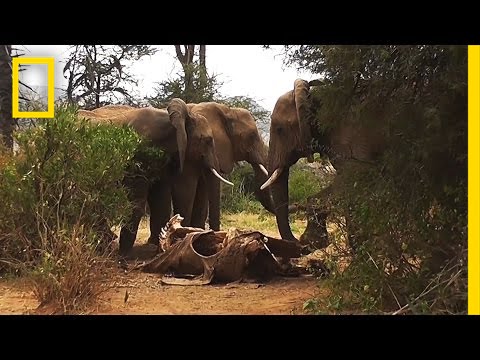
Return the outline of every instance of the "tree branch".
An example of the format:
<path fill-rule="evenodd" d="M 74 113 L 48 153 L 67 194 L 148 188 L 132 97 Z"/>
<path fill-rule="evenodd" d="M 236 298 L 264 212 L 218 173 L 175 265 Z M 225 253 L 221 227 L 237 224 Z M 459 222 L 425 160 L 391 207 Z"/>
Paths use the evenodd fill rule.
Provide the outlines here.
<path fill-rule="evenodd" d="M 185 56 L 182 52 L 180 45 L 175 45 L 176 53 L 177 57 L 180 62 L 180 63 L 184 64 L 185 62 Z"/>

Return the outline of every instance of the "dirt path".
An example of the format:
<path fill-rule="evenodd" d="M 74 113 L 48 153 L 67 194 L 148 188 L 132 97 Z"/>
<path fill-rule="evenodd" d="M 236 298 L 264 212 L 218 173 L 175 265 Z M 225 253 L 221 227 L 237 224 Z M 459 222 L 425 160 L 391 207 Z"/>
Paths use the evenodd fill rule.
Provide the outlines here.
<path fill-rule="evenodd" d="M 150 314 L 167 315 L 180 314 L 184 315 L 195 314 L 225 314 L 274 315 L 303 314 L 302 306 L 305 301 L 318 294 L 317 282 L 313 277 L 293 278 L 278 278 L 263 284 L 257 283 L 244 283 L 221 285 L 195 286 L 186 286 L 164 285 L 160 284 L 160 277 L 155 275 L 139 273 L 133 273 L 123 278 L 122 282 L 117 282 L 102 297 L 95 308 L 87 313 L 92 314 Z M 38 302 L 25 284 L 20 284 L 11 280 L 2 280 L 0 284 L 0 314 L 5 315 L 36 314 L 48 314 L 48 310 L 41 310 L 37 312 Z M 128 301 L 124 301 L 126 292 L 128 292 Z"/>
<path fill-rule="evenodd" d="M 302 308 L 305 301 L 319 294 L 318 281 L 310 276 L 291 278 L 277 278 L 265 283 L 240 283 L 200 286 L 178 286 L 161 284 L 159 275 L 135 271 L 125 274 L 118 268 L 111 285 L 110 289 L 105 292 L 95 307 L 87 313 L 92 314 L 268 314 L 303 314 Z M 17 280 L 0 280 L 0 314 L 21 314 L 44 313 L 36 310 L 39 305 L 32 292 L 24 282 Z M 147 224 L 143 222 L 139 233 L 138 250 L 148 236 Z"/>
<path fill-rule="evenodd" d="M 183 286 L 161 285 L 159 276 L 144 274 L 136 274 L 107 293 L 95 312 L 99 314 L 234 314 L 301 314 L 304 301 L 314 296 L 316 284 L 314 279 L 310 278 L 295 279 L 291 278 L 276 279 L 265 284 L 244 283 L 221 285 L 195 286 Z M 128 292 L 128 301 L 124 302 L 126 292 Z"/>

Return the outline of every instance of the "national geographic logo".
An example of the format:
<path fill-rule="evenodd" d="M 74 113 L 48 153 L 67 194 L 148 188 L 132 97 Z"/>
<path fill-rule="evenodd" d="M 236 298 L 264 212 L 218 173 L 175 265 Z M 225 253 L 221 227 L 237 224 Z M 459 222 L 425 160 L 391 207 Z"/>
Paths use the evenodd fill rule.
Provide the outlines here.
<path fill-rule="evenodd" d="M 54 118 L 54 58 L 40 57 L 17 57 L 12 59 L 12 118 Z M 47 111 L 19 111 L 19 66 L 22 64 L 38 64 L 47 65 L 48 83 L 48 104 Z"/>

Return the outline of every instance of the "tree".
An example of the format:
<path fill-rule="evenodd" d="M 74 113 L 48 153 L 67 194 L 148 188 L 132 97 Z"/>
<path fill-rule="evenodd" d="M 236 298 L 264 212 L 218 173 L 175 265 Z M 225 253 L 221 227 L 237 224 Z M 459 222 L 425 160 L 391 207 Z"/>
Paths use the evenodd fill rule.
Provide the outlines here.
<path fill-rule="evenodd" d="M 188 95 L 193 94 L 195 89 L 194 84 L 194 77 L 196 71 L 199 79 L 204 82 L 207 74 L 206 69 L 206 45 L 199 45 L 199 62 L 194 62 L 195 50 L 195 45 L 184 45 L 184 50 L 182 53 L 181 45 L 175 45 L 175 47 L 177 58 L 181 64 L 184 72 L 184 93 Z"/>
<path fill-rule="evenodd" d="M 71 53 L 63 70 L 64 74 L 68 74 L 68 83 L 66 94 L 69 103 L 74 103 L 81 102 L 86 109 L 97 108 L 104 105 L 121 101 L 133 103 L 134 99 L 126 85 L 136 85 L 137 81 L 128 72 L 126 61 L 136 61 L 147 55 L 153 55 L 157 50 L 147 45 L 115 45 L 111 46 L 101 45 L 75 45 L 71 47 Z"/>
<path fill-rule="evenodd" d="M 176 55 L 179 62 L 182 68 L 174 77 L 161 82 L 155 87 L 156 95 L 146 98 L 150 105 L 160 108 L 164 108 L 171 99 L 177 97 L 182 99 L 187 103 L 197 103 L 207 101 L 212 101 L 219 97 L 219 89 L 223 83 L 218 81 L 216 75 L 209 75 L 206 66 L 206 45 L 199 45 L 198 51 L 195 45 L 183 45 L 183 52 L 180 45 L 175 45 Z M 194 59 L 197 55 L 198 59 Z"/>
<path fill-rule="evenodd" d="M 13 149 L 13 130 L 12 107 L 12 58 L 11 53 L 12 49 L 12 45 L 0 45 L 0 142 L 4 143 L 8 149 Z"/>

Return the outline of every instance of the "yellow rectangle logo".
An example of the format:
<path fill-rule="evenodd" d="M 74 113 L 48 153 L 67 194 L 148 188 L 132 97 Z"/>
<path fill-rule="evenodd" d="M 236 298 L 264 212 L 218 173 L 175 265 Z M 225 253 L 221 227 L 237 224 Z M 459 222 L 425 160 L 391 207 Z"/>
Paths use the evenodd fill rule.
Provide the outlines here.
<path fill-rule="evenodd" d="M 468 47 L 468 110 L 469 114 L 468 135 L 468 243 L 468 314 L 475 315 L 480 315 L 480 242 L 479 238 L 480 232 L 480 222 L 478 221 L 480 197 L 479 186 L 480 173 L 479 169 L 480 149 L 480 123 L 480 45 L 473 45 Z"/>
<path fill-rule="evenodd" d="M 54 58 L 34 57 L 16 57 L 12 59 L 12 118 L 54 118 Z M 47 64 L 48 84 L 48 104 L 47 111 L 26 111 L 24 112 L 19 110 L 19 66 L 22 64 Z"/>

